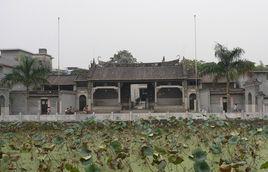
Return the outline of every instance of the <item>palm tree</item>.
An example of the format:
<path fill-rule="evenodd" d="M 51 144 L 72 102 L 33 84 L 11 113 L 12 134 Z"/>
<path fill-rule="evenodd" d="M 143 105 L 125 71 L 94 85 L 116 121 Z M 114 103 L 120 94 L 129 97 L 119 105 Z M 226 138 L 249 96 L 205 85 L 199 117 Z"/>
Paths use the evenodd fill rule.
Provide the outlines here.
<path fill-rule="evenodd" d="M 16 84 L 21 84 L 25 86 L 26 88 L 26 113 L 28 113 L 28 107 L 29 91 L 31 87 L 35 87 L 47 82 L 47 75 L 49 71 L 49 69 L 45 68 L 36 61 L 36 59 L 25 56 L 20 57 L 20 64 L 12 69 L 12 73 L 6 74 L 2 81 L 3 85 L 11 87 Z"/>
<path fill-rule="evenodd" d="M 201 75 L 209 75 L 213 76 L 214 81 L 217 82 L 217 80 L 221 78 L 225 78 L 226 80 L 226 89 L 227 103 L 227 107 L 230 107 L 230 81 L 234 81 L 234 80 L 238 79 L 239 76 L 244 74 L 250 71 L 254 68 L 254 63 L 250 61 L 240 58 L 244 54 L 244 50 L 238 47 L 231 50 L 230 50 L 226 47 L 218 43 L 217 43 L 214 49 L 215 51 L 215 56 L 218 60 L 218 62 L 204 63 L 199 66 Z"/>

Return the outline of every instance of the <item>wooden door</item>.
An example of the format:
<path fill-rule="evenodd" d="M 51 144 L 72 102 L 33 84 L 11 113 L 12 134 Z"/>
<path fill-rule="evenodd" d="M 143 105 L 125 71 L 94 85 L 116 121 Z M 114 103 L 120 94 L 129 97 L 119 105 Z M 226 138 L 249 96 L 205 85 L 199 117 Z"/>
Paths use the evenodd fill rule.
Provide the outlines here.
<path fill-rule="evenodd" d="M 46 114 L 48 113 L 47 109 L 48 111 L 48 100 L 46 99 L 41 99 L 41 114 Z"/>

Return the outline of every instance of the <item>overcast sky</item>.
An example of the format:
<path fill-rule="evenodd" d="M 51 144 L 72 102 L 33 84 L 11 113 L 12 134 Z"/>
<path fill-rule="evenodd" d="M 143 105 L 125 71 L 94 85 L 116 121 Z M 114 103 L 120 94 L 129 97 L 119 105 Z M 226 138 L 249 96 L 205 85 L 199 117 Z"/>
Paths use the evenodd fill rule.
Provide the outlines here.
<path fill-rule="evenodd" d="M 53 66 L 57 67 L 57 17 L 61 17 L 61 46 L 60 51 L 61 67 L 73 66 L 77 66 L 86 68 L 93 57 L 102 56 L 101 60 L 106 60 L 119 50 L 127 49 L 140 61 L 146 62 L 161 61 L 163 56 L 166 56 L 166 60 L 170 60 L 175 59 L 177 55 L 193 58 L 194 54 L 194 28 L 193 15 L 197 13 L 197 58 L 208 61 L 215 60 L 213 49 L 216 42 L 222 43 L 230 48 L 238 46 L 242 48 L 246 51 L 244 57 L 257 63 L 261 60 L 268 65 L 268 0 L 71 0 L 0 0 L 0 49 L 13 48 L 19 48 L 36 53 L 40 47 L 48 49 L 48 53 L 55 57 L 53 61 Z"/>

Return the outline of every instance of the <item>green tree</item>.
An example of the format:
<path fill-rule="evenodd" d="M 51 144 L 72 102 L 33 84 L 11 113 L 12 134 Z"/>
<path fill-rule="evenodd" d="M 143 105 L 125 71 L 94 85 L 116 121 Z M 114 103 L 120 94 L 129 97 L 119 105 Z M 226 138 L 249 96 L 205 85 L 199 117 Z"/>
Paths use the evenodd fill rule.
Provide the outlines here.
<path fill-rule="evenodd" d="M 87 74 L 88 72 L 88 70 L 84 69 L 76 69 L 70 72 L 72 73 L 70 74 L 74 75 L 78 75 Z"/>
<path fill-rule="evenodd" d="M 120 50 L 122 51 L 118 51 L 118 53 L 114 54 L 114 56 L 110 58 L 110 59 L 109 63 L 124 64 L 130 64 L 137 63 L 137 59 L 133 57 L 133 56 L 129 51 L 125 50 Z"/>
<path fill-rule="evenodd" d="M 254 69 L 256 71 L 267 71 L 268 69 L 268 67 L 266 65 L 265 66 L 261 60 L 258 66 L 257 64 Z"/>
<path fill-rule="evenodd" d="M 36 59 L 25 56 L 20 57 L 20 61 L 19 65 L 18 65 L 12 69 L 11 73 L 5 75 L 5 76 L 2 81 L 3 86 L 7 86 L 11 87 L 15 84 L 21 84 L 25 86 L 26 88 L 26 113 L 28 113 L 28 105 L 29 93 L 29 89 L 32 87 L 36 87 L 47 82 L 47 77 L 49 70 L 50 69 L 45 68 L 41 65 L 40 65 Z"/>
<path fill-rule="evenodd" d="M 183 58 L 181 61 L 181 63 L 183 63 L 188 71 L 194 71 L 195 73 L 195 66 L 197 66 L 199 72 L 199 68 L 200 70 L 202 66 L 205 62 L 201 60 L 195 60 Z"/>
<path fill-rule="evenodd" d="M 225 78 L 226 80 L 226 88 L 227 104 L 229 108 L 230 106 L 230 82 L 234 80 L 238 79 L 239 76 L 251 71 L 254 69 L 254 63 L 250 61 L 240 58 L 244 54 L 244 50 L 238 47 L 231 50 L 230 50 L 226 47 L 218 43 L 217 43 L 215 47 L 215 56 L 218 60 L 218 62 L 214 62 L 201 64 L 199 68 L 201 75 L 211 75 L 214 79 L 216 81 L 221 78 Z"/>

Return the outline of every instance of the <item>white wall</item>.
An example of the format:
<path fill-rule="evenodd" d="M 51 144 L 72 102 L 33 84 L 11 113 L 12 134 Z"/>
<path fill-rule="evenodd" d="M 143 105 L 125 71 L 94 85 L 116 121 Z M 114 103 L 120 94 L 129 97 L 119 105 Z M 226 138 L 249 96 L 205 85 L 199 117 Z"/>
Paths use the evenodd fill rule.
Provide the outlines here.
<path fill-rule="evenodd" d="M 208 113 L 210 110 L 210 94 L 208 89 L 202 89 L 204 90 L 200 90 L 199 94 L 200 98 L 200 103 L 199 101 L 200 105 L 200 110 L 206 110 Z"/>
<path fill-rule="evenodd" d="M 11 112 L 9 113 L 14 114 L 18 114 L 20 113 L 25 114 L 26 112 L 26 93 L 22 92 L 11 92 L 10 95 L 10 108 Z"/>
<path fill-rule="evenodd" d="M 61 113 L 64 114 L 66 109 L 71 106 L 74 108 L 76 108 L 76 94 L 73 92 L 64 92 L 60 94 Z"/>
<path fill-rule="evenodd" d="M 140 97 L 140 89 L 143 88 L 147 88 L 147 84 L 131 84 L 131 101 L 134 102 L 135 102 L 136 99 Z"/>

